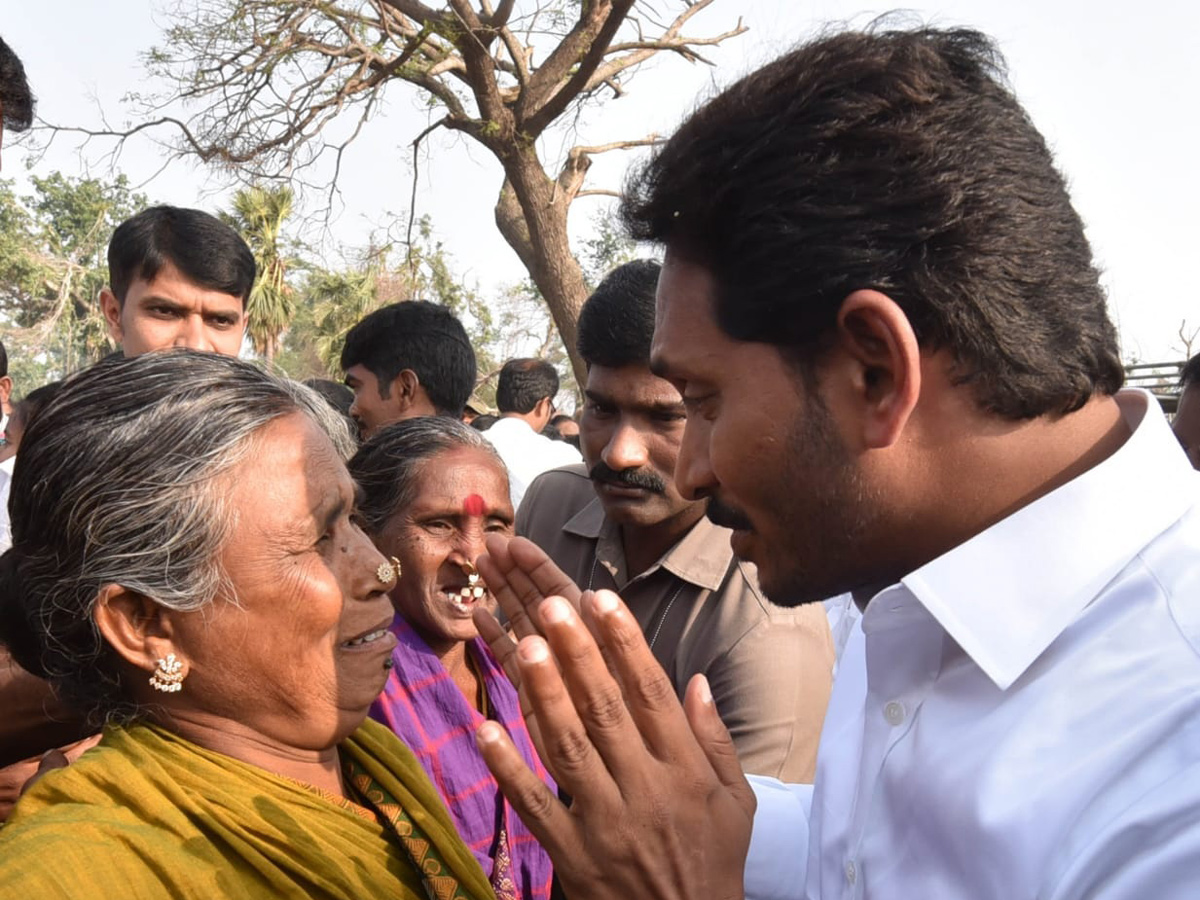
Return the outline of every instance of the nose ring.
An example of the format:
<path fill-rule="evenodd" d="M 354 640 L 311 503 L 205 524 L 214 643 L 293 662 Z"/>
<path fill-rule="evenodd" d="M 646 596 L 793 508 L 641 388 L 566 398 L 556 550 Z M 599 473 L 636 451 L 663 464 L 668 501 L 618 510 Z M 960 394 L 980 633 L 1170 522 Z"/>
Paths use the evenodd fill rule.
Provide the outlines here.
<path fill-rule="evenodd" d="M 382 563 L 378 566 L 375 574 L 380 582 L 389 585 L 397 581 L 401 575 L 401 565 L 398 559 L 393 556 L 390 561 Z"/>
<path fill-rule="evenodd" d="M 464 586 L 460 589 L 460 597 L 465 600 L 476 599 L 481 599 L 486 593 L 486 589 L 482 582 L 477 569 L 471 561 L 467 560 L 461 566 L 468 579 L 468 584 Z"/>

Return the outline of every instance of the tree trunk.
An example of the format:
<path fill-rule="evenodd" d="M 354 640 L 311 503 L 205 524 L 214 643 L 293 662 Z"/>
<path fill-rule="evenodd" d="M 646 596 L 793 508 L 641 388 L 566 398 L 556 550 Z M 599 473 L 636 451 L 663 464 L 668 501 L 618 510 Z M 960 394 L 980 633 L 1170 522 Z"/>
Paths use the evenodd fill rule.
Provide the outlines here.
<path fill-rule="evenodd" d="M 520 258 L 546 302 L 569 355 L 577 384 L 586 384 L 586 368 L 576 348 L 578 315 L 589 293 L 582 270 L 571 250 L 567 228 L 567 216 L 573 193 L 561 189 L 557 183 L 546 176 L 535 154 L 528 152 L 505 160 L 506 177 L 495 208 L 495 220 L 501 233 Z"/>

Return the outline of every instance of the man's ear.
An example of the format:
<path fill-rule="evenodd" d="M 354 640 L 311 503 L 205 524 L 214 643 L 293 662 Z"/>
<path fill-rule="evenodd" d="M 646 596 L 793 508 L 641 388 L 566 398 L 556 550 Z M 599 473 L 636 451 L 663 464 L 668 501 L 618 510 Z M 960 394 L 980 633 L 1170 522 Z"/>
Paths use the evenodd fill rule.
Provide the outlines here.
<path fill-rule="evenodd" d="M 174 643 L 175 633 L 170 611 L 141 594 L 129 590 L 119 585 L 109 584 L 101 589 L 93 613 L 95 623 L 104 638 L 126 662 L 148 673 L 156 669 L 158 660 L 166 658 L 173 651 L 182 657 Z M 187 660 L 183 660 L 186 671 Z"/>
<path fill-rule="evenodd" d="M 119 346 L 123 343 L 123 332 L 121 322 L 121 313 L 122 305 L 109 286 L 100 290 L 99 301 L 110 338 Z"/>
<path fill-rule="evenodd" d="M 916 406 L 921 390 L 921 365 L 919 344 L 906 314 L 889 296 L 874 290 L 858 290 L 847 296 L 839 310 L 837 320 L 837 343 L 843 363 L 848 365 L 855 409 L 859 410 L 858 434 L 865 449 L 883 449 L 896 443 Z"/>
<path fill-rule="evenodd" d="M 392 398 L 399 408 L 400 413 L 406 412 L 417 403 L 422 393 L 418 375 L 412 369 L 403 369 L 392 382 L 391 387 Z"/>
<path fill-rule="evenodd" d="M 8 375 L 0 376 L 0 403 L 7 405 L 11 397 L 13 386 L 12 378 Z"/>

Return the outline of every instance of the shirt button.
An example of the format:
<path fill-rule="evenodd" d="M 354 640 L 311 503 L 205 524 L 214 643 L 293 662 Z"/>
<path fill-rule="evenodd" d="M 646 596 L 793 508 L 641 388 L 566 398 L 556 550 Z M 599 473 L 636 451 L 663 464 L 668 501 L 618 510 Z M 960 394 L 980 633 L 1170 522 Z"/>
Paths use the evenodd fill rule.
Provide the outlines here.
<path fill-rule="evenodd" d="M 845 863 L 845 876 L 848 884 L 854 885 L 856 881 L 857 876 L 856 865 L 852 860 Z"/>
<path fill-rule="evenodd" d="M 884 718 L 892 727 L 901 725 L 904 721 L 906 713 L 902 703 L 895 701 L 889 701 L 884 708 Z"/>

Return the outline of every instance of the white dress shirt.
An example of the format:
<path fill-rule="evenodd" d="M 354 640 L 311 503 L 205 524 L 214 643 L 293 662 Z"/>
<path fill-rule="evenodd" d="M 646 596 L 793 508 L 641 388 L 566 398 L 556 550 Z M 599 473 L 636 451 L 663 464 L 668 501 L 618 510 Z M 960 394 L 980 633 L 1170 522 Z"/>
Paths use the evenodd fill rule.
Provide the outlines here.
<path fill-rule="evenodd" d="M 1152 398 L 1142 391 L 1122 391 L 1117 398 L 1132 436 L 1111 458 L 875 595 L 850 634 L 833 692 L 819 751 L 815 788 L 752 778 L 759 799 L 746 878 L 747 898 L 895 898 L 899 900 L 1085 900 L 1169 900 L 1200 897 L 1200 474 L 1193 471 Z"/>
<path fill-rule="evenodd" d="M 528 486 L 539 475 L 548 470 L 581 462 L 581 455 L 572 445 L 562 441 L 553 440 L 535 432 L 529 424 L 522 419 L 510 416 L 502 417 L 483 433 L 496 449 L 509 471 L 510 491 L 514 511 L 518 508 Z"/>
<path fill-rule="evenodd" d="M 12 476 L 16 459 L 15 455 L 0 463 L 0 554 L 12 546 L 11 527 L 8 508 L 8 501 L 10 496 Z"/>

